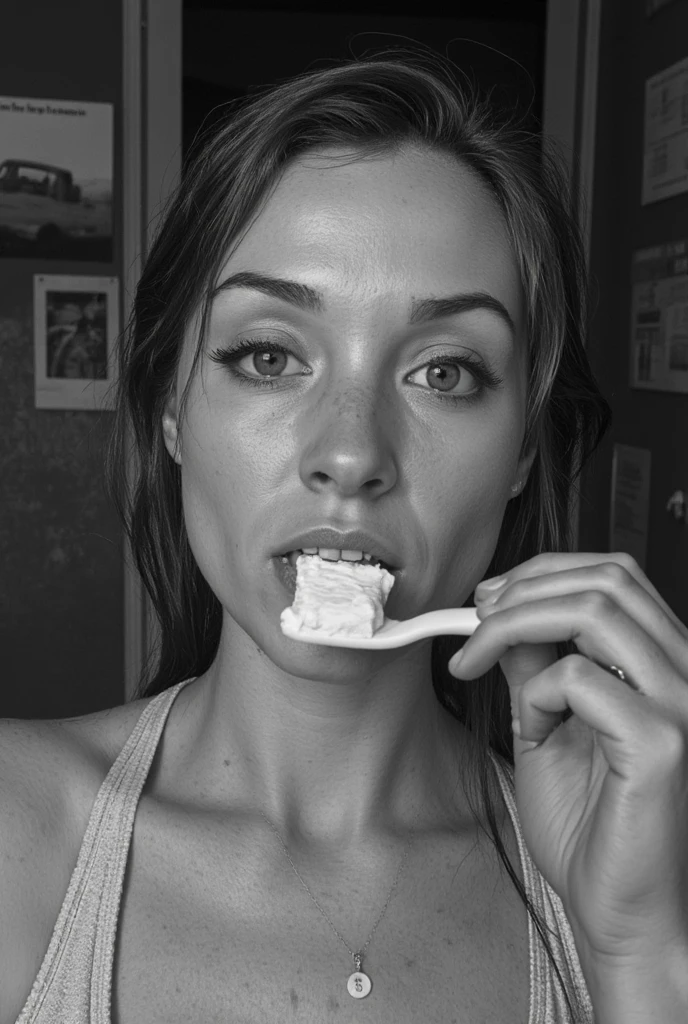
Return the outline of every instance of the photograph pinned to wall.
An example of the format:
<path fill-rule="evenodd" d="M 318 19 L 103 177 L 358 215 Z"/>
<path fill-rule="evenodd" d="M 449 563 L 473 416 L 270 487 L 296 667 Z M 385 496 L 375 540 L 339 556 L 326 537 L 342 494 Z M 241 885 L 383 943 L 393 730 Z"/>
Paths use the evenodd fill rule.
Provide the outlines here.
<path fill-rule="evenodd" d="M 643 160 L 641 205 L 647 205 L 688 191 L 688 56 L 647 79 L 645 83 Z"/>
<path fill-rule="evenodd" d="M 119 283 L 117 277 L 101 277 L 50 275 L 34 275 L 35 407 L 39 409 L 75 409 L 95 411 L 110 410 L 114 407 L 113 387 L 116 373 L 115 347 L 119 329 Z"/>
<path fill-rule="evenodd" d="M 109 263 L 113 261 L 113 105 L 108 103 L 88 103 L 0 96 L 0 258 L 29 258 L 98 261 Z"/>
<path fill-rule="evenodd" d="M 632 256 L 631 305 L 631 332 L 629 382 L 631 388 L 688 394 L 688 238 L 636 251 Z"/>

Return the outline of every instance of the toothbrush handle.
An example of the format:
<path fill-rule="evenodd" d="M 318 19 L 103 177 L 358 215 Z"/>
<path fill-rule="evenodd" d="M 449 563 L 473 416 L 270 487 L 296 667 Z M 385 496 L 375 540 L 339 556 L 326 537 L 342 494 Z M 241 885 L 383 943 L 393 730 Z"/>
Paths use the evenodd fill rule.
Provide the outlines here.
<path fill-rule="evenodd" d="M 418 639 L 436 635 L 462 635 L 469 636 L 473 634 L 480 623 L 474 606 L 467 608 L 455 608 L 443 609 L 425 613 L 414 618 L 414 632 Z"/>

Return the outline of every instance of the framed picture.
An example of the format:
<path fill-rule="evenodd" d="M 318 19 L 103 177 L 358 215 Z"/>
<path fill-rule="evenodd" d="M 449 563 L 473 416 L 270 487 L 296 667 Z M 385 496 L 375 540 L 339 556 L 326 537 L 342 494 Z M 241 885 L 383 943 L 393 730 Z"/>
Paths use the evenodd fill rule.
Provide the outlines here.
<path fill-rule="evenodd" d="M 78 409 L 95 411 L 114 408 L 113 386 L 116 372 L 115 345 L 119 329 L 119 283 L 116 277 L 40 275 L 34 277 L 35 407 L 43 409 Z"/>

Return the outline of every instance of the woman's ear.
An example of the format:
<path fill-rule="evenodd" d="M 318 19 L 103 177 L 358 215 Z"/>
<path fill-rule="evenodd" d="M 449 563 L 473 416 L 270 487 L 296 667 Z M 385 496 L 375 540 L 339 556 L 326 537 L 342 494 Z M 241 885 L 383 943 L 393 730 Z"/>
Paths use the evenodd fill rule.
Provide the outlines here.
<path fill-rule="evenodd" d="M 522 491 L 525 485 L 537 452 L 537 446 L 534 446 L 527 455 L 522 456 L 518 463 L 517 469 L 514 478 L 514 483 L 519 482 L 518 493 Z"/>
<path fill-rule="evenodd" d="M 178 465 L 181 465 L 181 438 L 179 434 L 177 420 L 177 399 L 176 394 L 169 398 L 165 406 L 162 420 L 163 434 L 166 448 L 171 456 Z"/>

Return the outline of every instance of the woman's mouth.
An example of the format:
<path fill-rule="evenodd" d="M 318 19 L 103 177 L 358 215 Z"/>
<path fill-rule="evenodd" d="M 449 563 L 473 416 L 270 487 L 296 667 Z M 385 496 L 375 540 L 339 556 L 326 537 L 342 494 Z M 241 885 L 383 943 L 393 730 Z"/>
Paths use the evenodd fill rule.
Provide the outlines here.
<path fill-rule="evenodd" d="M 335 562 L 358 562 L 380 566 L 395 575 L 400 571 L 391 568 L 381 560 L 370 554 L 358 551 L 344 551 L 332 549 L 316 548 L 306 548 L 287 552 L 280 556 L 274 556 L 272 560 L 275 564 L 278 577 L 289 593 L 293 596 L 296 591 L 297 570 L 296 563 L 299 556 L 303 554 L 310 555 L 318 555 L 323 559 Z"/>
<path fill-rule="evenodd" d="M 347 550 L 330 549 L 316 548 L 297 549 L 286 553 L 280 557 L 287 560 L 289 565 L 295 568 L 298 557 L 302 554 L 309 555 L 317 555 L 325 560 L 332 561 L 357 562 L 379 566 L 390 572 L 395 571 L 384 562 L 373 554 L 367 552 Z"/>

